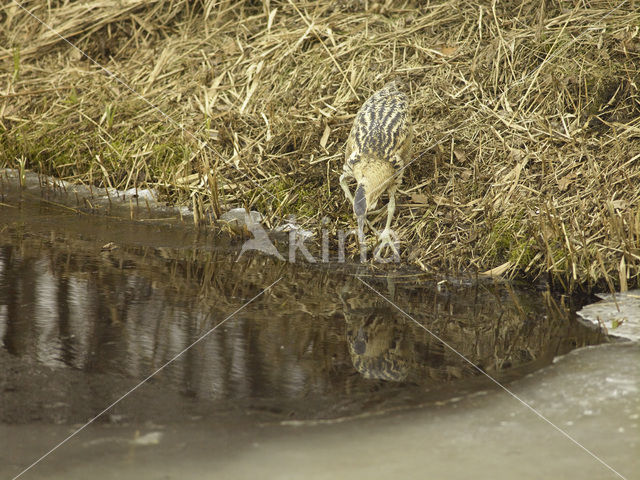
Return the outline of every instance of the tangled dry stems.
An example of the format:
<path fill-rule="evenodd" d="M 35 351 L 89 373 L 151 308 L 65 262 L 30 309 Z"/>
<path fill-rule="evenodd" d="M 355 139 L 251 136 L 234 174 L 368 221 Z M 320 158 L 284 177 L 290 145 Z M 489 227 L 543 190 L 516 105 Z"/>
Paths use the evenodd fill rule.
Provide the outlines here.
<path fill-rule="evenodd" d="M 354 220 L 337 182 L 343 159 L 343 147 L 355 112 L 367 96 L 391 78 L 405 79 L 411 94 L 415 133 L 414 162 L 408 167 L 394 225 L 404 243 L 405 258 L 426 271 L 492 271 L 506 276 L 546 274 L 567 290 L 605 285 L 624 289 L 640 283 L 640 70 L 640 13 L 633 1 L 528 1 L 346 2 L 134 0 L 69 1 L 13 0 L 0 8 L 0 143 L 0 164 L 15 166 L 21 161 L 30 169 L 74 181 L 119 188 L 159 187 L 169 201 L 193 204 L 197 212 L 210 212 L 213 218 L 229 207 L 242 206 L 263 212 L 273 226 L 292 213 L 304 225 L 319 229 L 323 216 L 332 219 L 332 229 L 352 227 Z M 29 14 L 27 10 L 54 29 L 55 33 Z"/>

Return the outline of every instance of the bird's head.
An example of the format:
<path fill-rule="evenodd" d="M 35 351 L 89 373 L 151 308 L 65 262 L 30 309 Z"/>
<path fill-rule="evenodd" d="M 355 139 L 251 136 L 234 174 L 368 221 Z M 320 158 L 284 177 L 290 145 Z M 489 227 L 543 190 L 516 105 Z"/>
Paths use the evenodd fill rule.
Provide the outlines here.
<path fill-rule="evenodd" d="M 366 177 L 360 182 L 358 184 L 355 192 L 353 205 L 354 213 L 357 218 L 360 233 L 361 232 L 365 222 L 367 213 L 374 209 L 383 190 L 377 183 L 370 182 Z"/>
<path fill-rule="evenodd" d="M 353 206 L 356 217 L 365 217 L 367 213 L 375 208 L 380 197 L 386 189 L 388 181 L 387 177 L 384 179 L 368 176 L 361 179 L 357 186 L 355 193 Z"/>

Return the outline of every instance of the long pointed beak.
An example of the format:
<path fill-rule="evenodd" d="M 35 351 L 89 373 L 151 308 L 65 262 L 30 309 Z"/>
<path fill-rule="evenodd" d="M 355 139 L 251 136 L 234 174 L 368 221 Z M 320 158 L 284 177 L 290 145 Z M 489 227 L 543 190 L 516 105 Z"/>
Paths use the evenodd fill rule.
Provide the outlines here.
<path fill-rule="evenodd" d="M 354 212 L 357 217 L 360 217 L 366 215 L 367 209 L 367 202 L 365 193 L 365 189 L 364 185 L 360 184 L 355 191 L 353 208 L 354 206 Z"/>
<path fill-rule="evenodd" d="M 364 242 L 364 230 L 365 216 L 363 215 L 357 217 L 358 229 L 358 238 L 361 243 Z"/>

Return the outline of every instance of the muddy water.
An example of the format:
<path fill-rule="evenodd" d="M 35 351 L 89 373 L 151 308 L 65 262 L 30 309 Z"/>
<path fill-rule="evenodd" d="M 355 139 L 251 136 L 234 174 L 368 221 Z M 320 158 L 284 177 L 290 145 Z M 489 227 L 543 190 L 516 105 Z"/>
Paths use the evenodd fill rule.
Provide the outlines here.
<path fill-rule="evenodd" d="M 197 231 L 177 218 L 127 220 L 107 215 L 85 215 L 82 210 L 25 196 L 0 205 L 0 382 L 2 399 L 0 413 L 0 475 L 15 476 L 64 438 L 173 358 L 177 358 L 66 444 L 25 474 L 24 478 L 85 478 L 89 471 L 99 478 L 156 478 L 200 478 L 211 464 L 228 478 L 251 476 L 265 467 L 275 479 L 314 465 L 306 474 L 320 479 L 324 470 L 370 478 L 375 472 L 392 474 L 394 469 L 352 470 L 351 456 L 340 457 L 340 437 L 350 449 L 354 429 L 364 431 L 366 448 L 359 455 L 372 455 L 381 428 L 389 430 L 400 450 L 387 446 L 387 457 L 405 451 L 407 438 L 419 441 L 419 430 L 411 430 L 414 420 L 425 422 L 424 439 L 435 434 L 426 426 L 443 421 L 442 427 L 464 431 L 490 395 L 524 416 L 516 401 L 499 395 L 494 384 L 426 330 L 431 331 L 494 378 L 511 385 L 524 376 L 549 366 L 559 354 L 608 341 L 600 332 L 577 321 L 567 301 L 538 288 L 451 280 L 443 283 L 405 271 L 382 272 L 356 265 L 325 265 L 291 264 L 250 252 L 236 261 L 241 244 L 209 232 Z M 299 440 L 304 450 L 282 460 L 297 465 L 293 471 L 272 460 L 276 450 L 256 451 L 258 444 L 281 445 L 280 452 L 291 452 Z M 359 277 L 410 315 L 410 319 L 360 281 Z M 444 420 L 439 411 L 458 408 L 457 415 Z M 167 463 L 170 453 L 182 452 L 179 460 Z M 582 463 L 593 461 L 568 448 Z M 249 304 L 245 304 L 274 282 L 278 282 Z M 495 432 L 486 437 L 501 443 Z M 239 450 L 246 458 L 233 460 Z M 459 402 L 469 403 L 461 412 Z"/>

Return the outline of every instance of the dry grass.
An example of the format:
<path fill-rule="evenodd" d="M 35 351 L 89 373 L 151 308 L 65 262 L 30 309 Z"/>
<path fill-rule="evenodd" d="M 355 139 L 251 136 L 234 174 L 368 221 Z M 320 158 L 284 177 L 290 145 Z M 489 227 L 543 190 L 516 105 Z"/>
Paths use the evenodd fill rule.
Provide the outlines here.
<path fill-rule="evenodd" d="M 416 141 L 394 225 L 403 240 L 407 259 L 427 271 L 494 270 L 508 276 L 547 274 L 567 290 L 605 285 L 625 288 L 640 284 L 640 11 L 633 1 L 428 2 L 354 2 L 107 0 L 89 2 L 26 0 L 22 4 L 100 64 L 87 58 L 11 1 L 0 8 L 0 165 L 17 166 L 20 161 L 33 170 L 97 186 L 161 188 L 170 201 L 192 204 L 215 215 L 227 208 L 241 205 L 264 212 L 273 225 L 288 214 L 296 214 L 301 223 L 319 229 L 322 216 L 334 219 L 332 229 L 352 227 L 354 220 L 337 182 L 342 163 L 343 148 L 353 116 L 366 97 L 393 76 L 407 80 L 411 92 Z"/>

